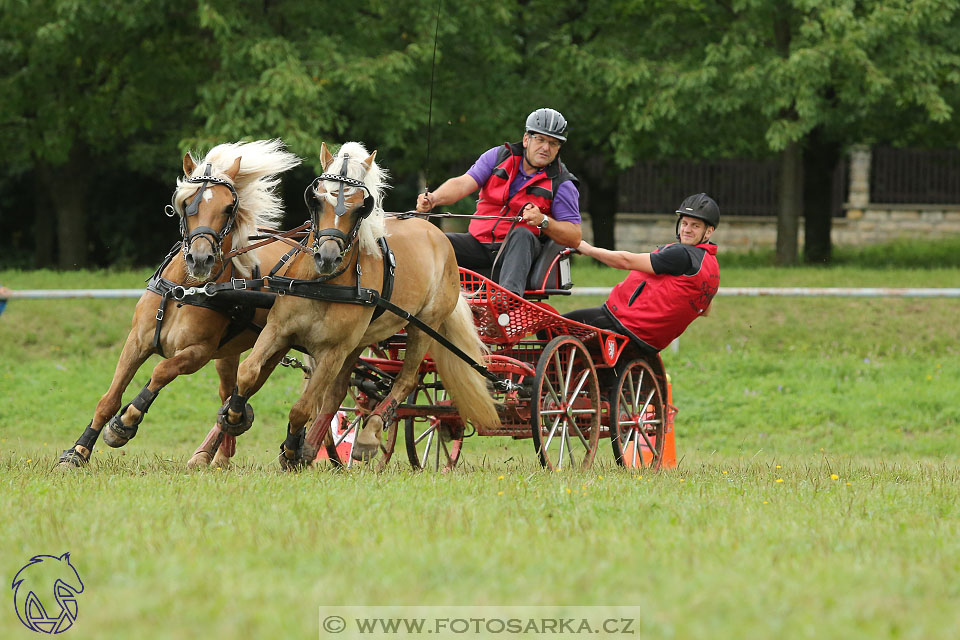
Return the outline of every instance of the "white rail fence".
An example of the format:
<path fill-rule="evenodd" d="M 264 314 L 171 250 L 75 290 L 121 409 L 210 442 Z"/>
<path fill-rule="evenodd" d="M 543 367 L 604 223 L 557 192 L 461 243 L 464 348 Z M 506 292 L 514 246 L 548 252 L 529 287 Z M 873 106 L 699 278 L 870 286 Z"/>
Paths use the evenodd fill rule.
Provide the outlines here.
<path fill-rule="evenodd" d="M 727 297 L 758 297 L 763 296 L 786 297 L 866 297 L 889 298 L 960 298 L 960 288 L 844 288 L 822 287 L 721 287 L 716 295 Z M 140 298 L 144 289 L 34 289 L 32 290 L 14 290 L 8 299 L 59 299 L 82 298 Z M 606 296 L 611 292 L 611 287 L 574 287 L 571 291 L 572 296 Z"/>

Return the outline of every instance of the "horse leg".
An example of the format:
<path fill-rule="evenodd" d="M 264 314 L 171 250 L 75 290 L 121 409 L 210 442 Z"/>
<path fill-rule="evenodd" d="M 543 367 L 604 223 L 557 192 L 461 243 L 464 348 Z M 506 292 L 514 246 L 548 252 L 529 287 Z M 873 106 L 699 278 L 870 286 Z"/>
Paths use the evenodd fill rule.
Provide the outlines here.
<path fill-rule="evenodd" d="M 341 368 L 345 368 L 346 350 L 341 348 L 333 348 L 328 350 L 319 358 L 315 356 L 316 365 L 303 393 L 290 409 L 286 438 L 280 449 L 279 461 L 283 470 L 297 470 L 312 460 L 305 459 L 304 448 L 306 431 L 305 425 L 309 418 L 315 414 L 320 404 L 317 400 L 335 377 L 339 377 Z M 335 370 L 338 374 L 330 374 Z"/>
<path fill-rule="evenodd" d="M 364 349 L 358 348 L 346 358 L 343 366 L 338 374 L 326 388 L 317 418 L 313 421 L 305 438 L 303 453 L 305 459 L 311 462 L 315 459 L 321 445 L 329 433 L 330 423 L 346 397 L 349 386 L 349 381 L 357 359 Z"/>
<path fill-rule="evenodd" d="M 236 438 L 223 432 L 218 425 L 214 425 L 204 440 L 187 463 L 187 468 L 196 468 L 202 466 L 209 466 L 212 460 L 214 466 L 224 468 L 230 465 L 230 458 L 235 454 Z M 237 383 L 237 370 L 239 365 L 240 355 L 214 360 L 219 379 L 219 392 L 221 403 L 224 403 L 231 394 Z"/>
<path fill-rule="evenodd" d="M 116 367 L 110 387 L 98 402 L 93 419 L 72 448 L 65 450 L 58 460 L 58 466 L 62 469 L 76 468 L 89 461 L 94 446 L 106 421 L 119 410 L 123 393 L 136 373 L 149 356 L 152 351 L 139 340 L 139 327 L 134 326 L 126 340 Z"/>
<path fill-rule="evenodd" d="M 254 418 L 253 409 L 247 400 L 258 391 L 278 364 L 289 347 L 287 341 L 279 336 L 274 326 L 268 323 L 258 339 L 251 353 L 240 366 L 237 373 L 237 382 L 218 414 L 218 425 L 227 435 L 239 436 L 252 426 Z"/>
<path fill-rule="evenodd" d="M 196 372 L 210 360 L 214 347 L 208 343 L 197 343 L 180 350 L 173 356 L 157 364 L 152 373 L 150 381 L 145 385 L 136 398 L 117 413 L 107 424 L 104 433 L 104 442 L 112 447 L 122 447 L 135 436 L 150 406 L 164 387 L 179 376 Z"/>
<path fill-rule="evenodd" d="M 356 460 L 365 460 L 376 456 L 379 452 L 381 436 L 384 427 L 397 420 L 396 413 L 398 405 L 406 399 L 416 386 L 418 372 L 426 352 L 433 340 L 421 331 L 409 325 L 407 325 L 407 339 L 403 364 L 399 373 L 393 384 L 387 397 L 379 403 L 372 413 L 365 419 L 363 428 L 357 436 L 352 456 Z"/>

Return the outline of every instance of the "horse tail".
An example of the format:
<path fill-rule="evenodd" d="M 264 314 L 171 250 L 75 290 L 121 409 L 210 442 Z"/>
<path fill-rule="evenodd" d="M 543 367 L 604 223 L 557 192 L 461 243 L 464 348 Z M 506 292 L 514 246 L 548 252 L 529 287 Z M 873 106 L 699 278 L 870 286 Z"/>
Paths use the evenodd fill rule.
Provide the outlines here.
<path fill-rule="evenodd" d="M 485 378 L 461 358 L 440 344 L 435 344 L 431 354 L 444 387 L 450 394 L 462 419 L 487 428 L 499 427 L 500 423 L 495 404 Z M 440 325 L 439 332 L 468 355 L 474 362 L 481 363 L 483 355 L 490 352 L 481 340 L 475 326 L 469 304 L 464 297 L 460 295 L 454 312 Z"/>

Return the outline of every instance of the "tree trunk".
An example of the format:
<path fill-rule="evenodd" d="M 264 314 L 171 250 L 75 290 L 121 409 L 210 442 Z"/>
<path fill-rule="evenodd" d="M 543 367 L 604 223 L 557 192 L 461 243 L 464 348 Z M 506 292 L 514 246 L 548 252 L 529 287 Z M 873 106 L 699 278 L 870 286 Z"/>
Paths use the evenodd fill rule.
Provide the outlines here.
<path fill-rule="evenodd" d="M 55 263 L 55 221 L 49 192 L 41 175 L 39 168 L 33 175 L 33 204 L 34 212 L 33 221 L 34 255 L 33 264 L 34 268 L 52 268 Z"/>
<path fill-rule="evenodd" d="M 615 218 L 618 193 L 616 186 L 611 187 L 607 184 L 598 183 L 595 185 L 591 183 L 590 200 L 591 229 L 593 234 L 593 244 L 604 248 L 615 249 Z"/>
<path fill-rule="evenodd" d="M 803 209 L 803 175 L 802 152 L 799 143 L 793 142 L 781 153 L 779 207 L 777 222 L 776 263 L 783 266 L 797 264 L 799 217 Z"/>
<path fill-rule="evenodd" d="M 57 267 L 65 270 L 85 268 L 88 264 L 88 244 L 86 210 L 90 171 L 90 161 L 83 152 L 74 147 L 66 164 L 56 167 L 41 166 L 39 173 L 42 187 L 50 196 L 55 210 L 57 246 Z"/>
<path fill-rule="evenodd" d="M 831 230 L 832 226 L 832 201 L 835 171 L 840 158 L 840 144 L 825 140 L 821 129 L 817 128 L 809 134 L 803 153 L 803 208 L 805 224 L 804 235 L 805 241 L 804 262 L 808 264 L 817 264 L 830 263 L 832 256 Z"/>
<path fill-rule="evenodd" d="M 610 175 L 606 170 L 607 164 L 601 156 L 594 156 L 581 167 L 580 174 L 589 191 L 589 210 L 594 245 L 611 250 L 615 248 L 615 217 L 618 201 L 618 180 L 616 175 Z"/>

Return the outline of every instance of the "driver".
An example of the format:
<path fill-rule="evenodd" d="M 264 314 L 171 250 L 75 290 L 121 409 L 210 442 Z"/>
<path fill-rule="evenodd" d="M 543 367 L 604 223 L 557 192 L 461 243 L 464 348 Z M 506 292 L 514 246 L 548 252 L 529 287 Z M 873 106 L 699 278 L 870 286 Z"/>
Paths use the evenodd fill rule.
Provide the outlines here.
<path fill-rule="evenodd" d="M 568 312 L 564 317 L 586 324 L 628 335 L 644 353 L 658 353 L 682 333 L 693 320 L 702 315 L 707 315 L 719 285 L 719 267 L 716 255 L 718 246 L 709 240 L 719 223 L 720 213 L 716 202 L 703 192 L 686 198 L 677 210 L 676 238 L 679 242 L 666 245 L 650 253 L 635 253 L 602 249 L 582 241 L 578 248 L 580 253 L 594 258 L 609 266 L 630 271 L 626 278 L 614 287 L 604 305 Z"/>
<path fill-rule="evenodd" d="M 425 213 L 438 206 L 451 204 L 480 189 L 475 215 L 497 217 L 503 220 L 472 219 L 467 233 L 448 233 L 460 266 L 469 269 L 487 269 L 500 264 L 498 284 L 522 297 L 531 267 L 547 238 L 567 247 L 576 247 L 581 241 L 578 180 L 559 159 L 559 151 L 566 138 L 567 122 L 557 110 L 541 107 L 527 116 L 524 136 L 520 142 L 492 148 L 482 154 L 465 174 L 449 179 L 434 191 L 419 194 L 416 210 Z M 522 222 L 514 221 L 522 216 Z"/>

